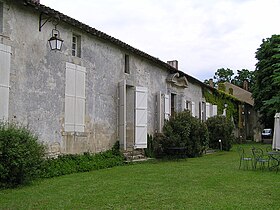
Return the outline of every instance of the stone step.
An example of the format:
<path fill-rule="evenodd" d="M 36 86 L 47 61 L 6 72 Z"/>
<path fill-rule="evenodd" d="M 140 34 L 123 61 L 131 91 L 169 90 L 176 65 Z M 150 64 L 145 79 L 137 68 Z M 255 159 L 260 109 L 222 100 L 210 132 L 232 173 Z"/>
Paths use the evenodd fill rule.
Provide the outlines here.
<path fill-rule="evenodd" d="M 127 151 L 123 153 L 127 161 L 132 161 L 146 159 L 146 158 L 143 151 L 139 150 L 135 150 L 133 151 Z"/>

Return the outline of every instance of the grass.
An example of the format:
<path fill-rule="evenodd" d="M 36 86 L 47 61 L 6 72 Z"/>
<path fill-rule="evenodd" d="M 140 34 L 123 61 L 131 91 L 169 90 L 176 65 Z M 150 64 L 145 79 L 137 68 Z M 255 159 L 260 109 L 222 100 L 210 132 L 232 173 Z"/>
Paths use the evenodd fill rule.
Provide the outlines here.
<path fill-rule="evenodd" d="M 219 152 L 198 158 L 189 159 L 174 161 L 155 161 L 138 164 L 129 165 L 91 172 L 68 175 L 56 178 L 40 180 L 29 186 L 16 189 L 0 190 L 0 209 L 279 209 L 280 205 L 280 174 L 273 171 L 249 170 L 239 170 L 238 155 L 234 148 L 229 152 Z M 245 149 L 249 150 L 250 146 L 245 144 Z"/>

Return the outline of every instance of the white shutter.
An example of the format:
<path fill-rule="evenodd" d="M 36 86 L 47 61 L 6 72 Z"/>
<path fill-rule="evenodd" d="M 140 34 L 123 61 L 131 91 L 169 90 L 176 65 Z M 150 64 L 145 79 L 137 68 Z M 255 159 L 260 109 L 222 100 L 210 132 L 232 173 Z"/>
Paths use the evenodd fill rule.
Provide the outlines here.
<path fill-rule="evenodd" d="M 211 104 L 210 103 L 206 103 L 206 121 L 210 116 L 211 118 Z"/>
<path fill-rule="evenodd" d="M 147 88 L 145 87 L 136 87 L 135 92 L 135 148 L 147 148 Z"/>
<path fill-rule="evenodd" d="M 215 116 L 217 115 L 217 105 L 212 105 L 213 109 L 213 114 L 212 112 L 213 116 Z"/>
<path fill-rule="evenodd" d="M 195 106 L 195 102 L 191 102 L 191 106 L 192 116 L 195 117 L 196 115 Z"/>
<path fill-rule="evenodd" d="M 69 131 L 84 132 L 85 124 L 85 84 L 86 68 L 69 63 L 66 63 L 66 77 L 65 100 L 65 131 Z"/>
<path fill-rule="evenodd" d="M 65 126 L 64 130 L 67 131 L 75 131 L 75 114 L 74 116 L 75 110 L 75 105 L 76 107 L 75 100 L 75 74 L 76 68 L 74 64 L 66 63 L 66 78 L 65 97 Z"/>
<path fill-rule="evenodd" d="M 76 97 L 75 112 L 75 131 L 80 132 L 84 132 L 85 128 L 85 99 L 86 101 L 85 92 L 85 79 L 86 71 L 85 67 L 77 66 L 76 65 L 75 84 L 75 93 Z"/>
<path fill-rule="evenodd" d="M 11 52 L 11 48 L 12 47 L 1 44 L 0 45 L 0 120 L 8 120 L 9 100 L 9 90 L 10 72 L 10 62 Z"/>
<path fill-rule="evenodd" d="M 161 90 L 157 95 L 157 116 L 158 132 L 161 133 L 162 131 L 162 105 L 161 94 Z"/>
<path fill-rule="evenodd" d="M 126 150 L 126 80 L 121 81 L 118 86 L 119 98 L 119 133 L 119 137 L 120 145 L 122 149 Z"/>
<path fill-rule="evenodd" d="M 164 119 L 169 120 L 171 112 L 171 106 L 170 95 L 166 94 L 164 96 Z"/>

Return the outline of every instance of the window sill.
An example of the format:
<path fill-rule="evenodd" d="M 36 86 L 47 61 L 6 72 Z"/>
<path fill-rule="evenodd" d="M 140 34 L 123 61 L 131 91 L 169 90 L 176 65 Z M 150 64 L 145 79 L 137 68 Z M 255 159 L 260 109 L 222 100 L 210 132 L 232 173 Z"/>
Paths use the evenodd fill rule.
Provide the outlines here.
<path fill-rule="evenodd" d="M 67 131 L 63 131 L 62 134 L 62 136 L 72 136 L 83 137 L 87 137 L 88 135 L 88 133 L 86 132 L 81 132 Z"/>

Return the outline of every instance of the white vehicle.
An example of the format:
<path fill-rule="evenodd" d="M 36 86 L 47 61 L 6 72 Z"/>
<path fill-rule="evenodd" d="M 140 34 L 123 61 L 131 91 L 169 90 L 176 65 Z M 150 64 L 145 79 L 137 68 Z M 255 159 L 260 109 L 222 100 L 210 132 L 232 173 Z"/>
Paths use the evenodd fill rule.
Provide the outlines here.
<path fill-rule="evenodd" d="M 262 139 L 272 139 L 273 134 L 272 129 L 264 129 L 262 132 Z"/>

